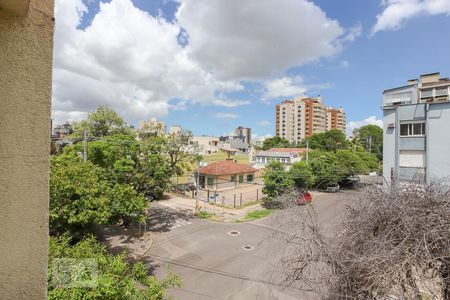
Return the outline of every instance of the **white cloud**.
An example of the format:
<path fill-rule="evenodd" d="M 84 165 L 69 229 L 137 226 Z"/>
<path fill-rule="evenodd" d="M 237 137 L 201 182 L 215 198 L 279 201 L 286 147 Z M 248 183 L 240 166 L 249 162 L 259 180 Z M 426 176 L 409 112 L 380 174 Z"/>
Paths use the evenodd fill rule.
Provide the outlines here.
<path fill-rule="evenodd" d="M 260 120 L 256 122 L 257 125 L 264 126 L 269 126 L 273 124 L 268 120 Z"/>
<path fill-rule="evenodd" d="M 346 34 L 342 39 L 343 42 L 352 42 L 356 40 L 359 36 L 361 36 L 363 30 L 362 25 L 361 23 L 357 23 L 356 25 L 348 29 Z"/>
<path fill-rule="evenodd" d="M 346 128 L 347 132 L 347 136 L 352 136 L 354 130 L 363 126 L 371 124 L 372 125 L 376 125 L 382 128 L 383 128 L 383 122 L 381 119 L 377 119 L 376 116 L 371 116 L 363 120 L 357 121 L 352 121 L 347 124 Z"/>
<path fill-rule="evenodd" d="M 287 76 L 279 78 L 265 81 L 263 84 L 263 93 L 261 97 L 261 101 L 267 101 L 273 99 L 282 97 L 285 98 L 293 97 L 303 95 L 307 92 L 316 92 L 333 87 L 333 85 L 328 83 L 314 84 L 310 84 L 306 85 L 302 77 L 300 76 L 296 76 L 290 77 Z"/>
<path fill-rule="evenodd" d="M 443 14 L 450 15 L 450 0 L 382 0 L 382 4 L 384 8 L 383 12 L 377 16 L 377 22 L 372 30 L 372 35 L 380 31 L 391 30 L 396 30 L 402 27 L 408 19 L 421 15 L 434 15 Z"/>
<path fill-rule="evenodd" d="M 177 15 L 178 23 L 189 33 L 189 54 L 205 68 L 221 79 L 258 79 L 278 74 L 291 67 L 313 61 L 319 58 L 335 54 L 342 48 L 339 40 L 346 31 L 335 20 L 329 19 L 321 9 L 310 1 L 302 0 L 252 0 L 240 1 L 218 0 L 183 0 Z"/>
<path fill-rule="evenodd" d="M 81 0 L 75 1 L 58 0 L 56 4 L 56 24 L 54 59 L 53 114 L 56 122 L 63 122 L 61 118 L 74 111 L 91 111 L 99 104 L 110 105 L 128 120 L 135 121 L 139 119 L 167 114 L 170 110 L 178 107 L 169 101 L 174 98 L 193 103 L 203 103 L 231 107 L 247 104 L 247 101 L 234 101 L 216 98 L 215 93 L 237 91 L 243 88 L 238 82 L 216 80 L 196 62 L 189 58 L 185 49 L 177 43 L 177 36 L 180 31 L 179 25 L 167 22 L 161 18 L 152 16 L 134 7 L 130 0 L 114 0 L 109 3 L 100 2 L 100 11 L 94 18 L 91 25 L 83 30 L 77 29 L 83 14 L 88 10 Z"/>
<path fill-rule="evenodd" d="M 252 134 L 252 138 L 255 142 L 256 141 L 262 142 L 268 138 L 274 137 L 273 136 L 273 135 L 269 133 L 268 133 L 264 135 L 259 135 L 255 133 Z"/>
<path fill-rule="evenodd" d="M 264 88 L 265 92 L 262 96 L 263 101 L 272 99 L 280 97 L 286 97 L 297 96 L 305 93 L 307 90 L 306 86 L 303 83 L 303 78 L 299 76 L 293 77 L 284 77 L 276 79 L 266 81 L 264 84 Z"/>
<path fill-rule="evenodd" d="M 167 114 L 172 110 L 183 109 L 193 104 L 204 104 L 228 107 L 234 107 L 249 104 L 248 100 L 229 100 L 224 94 L 244 90 L 241 80 L 258 81 L 282 74 L 286 69 L 338 53 L 344 43 L 351 41 L 356 31 L 342 29 L 337 21 L 328 18 L 319 7 L 306 0 L 257 0 L 235 1 L 180 0 L 180 8 L 173 23 L 160 16 L 153 16 L 135 7 L 130 0 L 112 0 L 108 2 L 100 2 L 100 8 L 89 26 L 83 29 L 77 28 L 88 9 L 82 0 L 56 0 L 55 12 L 56 20 L 53 83 L 53 115 L 55 123 L 64 122 L 66 117 L 78 119 L 101 104 L 110 106 L 132 123 L 140 119 Z M 267 95 L 299 93 L 304 89 L 295 77 L 290 84 L 277 87 L 274 80 Z M 185 43 L 179 44 L 177 38 L 182 31 Z"/>
<path fill-rule="evenodd" d="M 239 115 L 238 114 L 230 113 L 218 112 L 220 113 L 216 113 L 215 112 L 214 117 L 218 118 L 227 119 L 235 119 L 239 118 Z"/>

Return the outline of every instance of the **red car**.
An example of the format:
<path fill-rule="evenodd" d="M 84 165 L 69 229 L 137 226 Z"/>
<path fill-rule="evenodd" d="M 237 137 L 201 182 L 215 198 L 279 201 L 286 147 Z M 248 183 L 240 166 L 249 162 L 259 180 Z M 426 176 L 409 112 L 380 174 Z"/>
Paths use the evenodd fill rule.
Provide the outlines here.
<path fill-rule="evenodd" d="M 306 193 L 302 193 L 304 194 L 300 196 L 297 200 L 297 204 L 300 205 L 305 205 L 310 202 L 312 201 L 312 195 L 308 192 L 304 192 Z"/>

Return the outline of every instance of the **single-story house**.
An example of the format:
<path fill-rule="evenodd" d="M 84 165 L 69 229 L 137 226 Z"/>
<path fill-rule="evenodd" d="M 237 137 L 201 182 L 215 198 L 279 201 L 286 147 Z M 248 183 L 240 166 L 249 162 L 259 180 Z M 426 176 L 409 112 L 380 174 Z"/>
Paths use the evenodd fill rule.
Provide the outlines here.
<path fill-rule="evenodd" d="M 199 169 L 199 184 L 201 188 L 220 190 L 235 188 L 241 185 L 246 184 L 253 183 L 255 179 L 255 174 L 257 170 L 249 165 L 236 163 L 236 160 L 228 159 L 223 161 L 213 162 L 206 166 Z"/>
<path fill-rule="evenodd" d="M 302 153 L 306 152 L 306 148 L 272 148 L 265 151 L 261 151 L 256 154 L 255 158 L 256 164 L 264 166 L 272 161 L 277 161 L 289 165 L 301 160 L 302 158 Z"/>

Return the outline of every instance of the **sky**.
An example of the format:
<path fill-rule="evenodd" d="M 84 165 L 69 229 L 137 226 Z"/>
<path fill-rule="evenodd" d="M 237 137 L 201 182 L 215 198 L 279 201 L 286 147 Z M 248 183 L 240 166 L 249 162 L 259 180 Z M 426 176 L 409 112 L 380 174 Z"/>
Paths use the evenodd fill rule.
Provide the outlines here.
<path fill-rule="evenodd" d="M 256 137 L 274 135 L 275 104 L 302 95 L 313 97 L 320 95 L 326 105 L 344 108 L 347 114 L 347 133 L 360 126 L 371 124 L 382 125 L 381 99 L 383 90 L 406 84 L 407 80 L 426 73 L 440 72 L 443 77 L 450 77 L 450 37 L 447 32 L 450 27 L 450 0 L 244 0 L 56 0 L 52 112 L 53 124 L 81 120 L 99 105 L 107 105 L 119 113 L 129 124 L 137 126 L 138 121 L 155 117 L 166 122 L 167 126 L 178 125 L 191 130 L 196 135 L 226 135 L 238 126 L 251 127 Z"/>

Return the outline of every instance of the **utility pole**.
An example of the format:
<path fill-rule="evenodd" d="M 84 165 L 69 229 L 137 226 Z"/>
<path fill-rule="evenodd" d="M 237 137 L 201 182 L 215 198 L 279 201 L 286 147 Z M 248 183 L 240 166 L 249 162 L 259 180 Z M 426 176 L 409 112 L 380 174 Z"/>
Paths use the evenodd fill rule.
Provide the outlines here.
<path fill-rule="evenodd" d="M 87 162 L 88 154 L 88 138 L 87 140 L 88 135 L 87 131 L 84 131 L 84 145 L 83 158 L 83 162 L 85 163 Z"/>
<path fill-rule="evenodd" d="M 307 149 L 306 150 L 306 163 L 309 164 L 309 139 L 307 139 L 306 144 Z"/>

